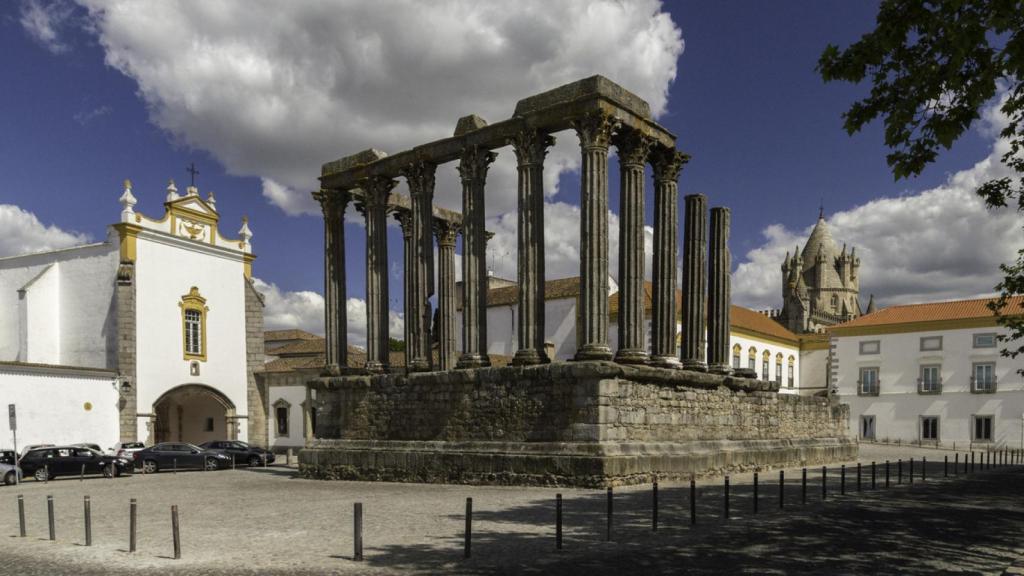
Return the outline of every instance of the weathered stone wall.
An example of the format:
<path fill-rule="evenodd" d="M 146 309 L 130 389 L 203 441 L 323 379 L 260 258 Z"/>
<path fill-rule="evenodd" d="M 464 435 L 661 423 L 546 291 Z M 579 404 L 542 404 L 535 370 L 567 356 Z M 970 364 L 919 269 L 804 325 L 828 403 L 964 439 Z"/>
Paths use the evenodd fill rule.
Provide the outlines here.
<path fill-rule="evenodd" d="M 262 370 L 265 362 L 264 337 L 263 296 L 256 291 L 250 278 L 243 278 L 245 299 L 246 356 L 247 394 L 247 410 L 248 414 L 247 429 L 249 443 L 264 448 L 268 447 L 266 386 L 256 378 L 256 373 Z"/>
<path fill-rule="evenodd" d="M 299 458 L 305 475 L 317 477 L 456 482 L 603 485 L 646 481 L 653 477 L 685 477 L 745 469 L 832 461 L 856 455 L 856 442 L 846 437 L 848 414 L 845 407 L 832 405 L 827 399 L 778 394 L 774 383 L 685 371 L 623 366 L 601 362 L 582 362 L 530 367 L 511 367 L 399 376 L 353 376 L 317 380 L 318 438 Z"/>
<path fill-rule="evenodd" d="M 137 378 L 136 336 L 137 324 L 134 262 L 129 261 L 120 262 L 116 279 L 115 297 L 117 332 L 116 358 L 118 376 L 130 385 L 128 391 L 119 398 L 119 437 L 121 442 L 129 442 L 148 439 L 143 435 L 139 434 L 137 396 L 138 385 Z"/>

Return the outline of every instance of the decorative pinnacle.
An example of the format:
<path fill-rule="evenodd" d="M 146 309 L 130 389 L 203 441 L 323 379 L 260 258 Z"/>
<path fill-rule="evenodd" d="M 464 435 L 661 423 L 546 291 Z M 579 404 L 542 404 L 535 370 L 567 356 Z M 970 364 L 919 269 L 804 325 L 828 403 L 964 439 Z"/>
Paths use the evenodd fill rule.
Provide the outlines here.
<path fill-rule="evenodd" d="M 125 179 L 124 182 L 124 188 L 128 190 L 132 189 L 132 183 L 130 179 Z"/>

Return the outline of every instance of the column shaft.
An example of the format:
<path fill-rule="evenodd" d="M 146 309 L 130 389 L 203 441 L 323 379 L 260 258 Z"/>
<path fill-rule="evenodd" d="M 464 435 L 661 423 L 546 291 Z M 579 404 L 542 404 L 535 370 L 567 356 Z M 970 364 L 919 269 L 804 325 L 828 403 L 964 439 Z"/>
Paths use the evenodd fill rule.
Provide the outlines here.
<path fill-rule="evenodd" d="M 729 357 L 731 287 L 730 281 L 731 267 L 731 258 L 728 245 L 730 228 L 730 209 L 722 207 L 711 208 L 708 295 L 708 345 L 707 356 L 708 370 L 715 373 L 727 374 L 731 372 Z"/>
<path fill-rule="evenodd" d="M 554 138 L 534 129 L 524 129 L 518 133 L 513 142 L 518 164 L 518 187 L 517 274 L 519 286 L 517 340 L 517 350 L 513 359 L 513 364 L 524 365 L 550 362 L 545 350 L 544 341 L 545 321 L 543 199 L 543 162 L 549 147 L 554 144 Z"/>
<path fill-rule="evenodd" d="M 652 267 L 652 331 L 651 364 L 676 368 L 679 364 L 675 345 L 677 328 L 676 300 L 678 241 L 678 196 L 677 179 L 682 166 L 688 160 L 687 156 L 672 149 L 660 148 L 652 156 L 655 189 L 654 200 L 654 221 Z"/>
<path fill-rule="evenodd" d="M 683 257 L 682 332 L 682 343 L 681 360 L 684 369 L 704 371 L 707 369 L 705 347 L 706 332 L 705 327 L 705 317 L 712 313 L 707 307 L 707 262 L 708 248 L 707 225 L 707 199 L 702 193 L 685 196 Z"/>
<path fill-rule="evenodd" d="M 458 362 L 457 368 L 472 368 L 490 366 L 490 361 L 487 355 L 487 285 L 485 219 L 485 184 L 488 167 L 496 157 L 495 153 L 476 147 L 470 147 L 463 151 L 458 167 L 463 189 L 463 239 L 462 252 L 463 274 L 463 352 Z"/>
<path fill-rule="evenodd" d="M 411 215 L 409 210 L 399 208 L 395 208 L 393 214 L 401 229 L 403 238 L 403 319 L 411 318 L 410 302 L 414 299 L 411 290 L 412 284 L 409 277 L 414 265 L 413 259 L 414 249 Z M 410 353 L 410 343 L 412 338 L 410 334 L 411 322 L 405 320 L 404 326 L 405 360 L 407 368 L 412 360 Z"/>
<path fill-rule="evenodd" d="M 438 325 L 437 336 L 439 348 L 439 370 L 449 370 L 454 369 L 457 355 L 455 334 L 456 328 L 455 262 L 455 251 L 456 237 L 459 229 L 458 225 L 448 221 L 436 220 L 435 225 L 435 232 L 438 244 L 439 257 L 438 280 Z"/>
<path fill-rule="evenodd" d="M 409 327 L 409 339 L 406 343 L 408 371 L 426 371 L 432 368 L 432 354 L 430 348 L 430 323 L 432 314 L 429 300 L 433 286 L 433 244 L 432 213 L 436 166 L 428 162 L 413 162 L 402 171 L 408 182 L 411 205 L 410 209 L 413 247 L 411 265 L 406 271 L 410 300 L 408 307 L 409 315 L 405 320 Z"/>
<path fill-rule="evenodd" d="M 386 232 L 387 197 L 398 181 L 382 176 L 374 176 L 366 180 L 362 186 L 365 193 L 364 202 L 367 236 L 366 248 L 367 346 L 367 356 L 366 369 L 372 372 L 388 371 L 389 367 L 389 309 L 387 239 Z"/>
<path fill-rule="evenodd" d="M 314 195 L 321 205 L 324 217 L 324 263 L 325 329 L 325 375 L 336 375 L 347 366 L 347 325 L 344 232 L 344 214 L 349 198 L 347 191 L 333 191 L 321 190 Z"/>
<path fill-rule="evenodd" d="M 651 141 L 638 132 L 629 130 L 617 135 L 614 142 L 618 150 L 620 165 L 619 252 L 618 256 L 619 274 L 618 313 L 617 321 L 618 347 L 615 357 L 616 362 L 631 364 L 646 363 L 648 356 L 645 339 L 644 289 L 645 271 L 644 228 L 644 168 Z"/>
<path fill-rule="evenodd" d="M 608 345 L 608 212 L 607 157 L 611 134 L 614 126 L 613 119 L 604 112 L 596 112 L 573 121 L 573 126 L 579 136 L 582 154 L 581 171 L 580 292 L 577 334 L 580 345 L 575 356 L 576 360 L 609 360 L 613 357 Z"/>

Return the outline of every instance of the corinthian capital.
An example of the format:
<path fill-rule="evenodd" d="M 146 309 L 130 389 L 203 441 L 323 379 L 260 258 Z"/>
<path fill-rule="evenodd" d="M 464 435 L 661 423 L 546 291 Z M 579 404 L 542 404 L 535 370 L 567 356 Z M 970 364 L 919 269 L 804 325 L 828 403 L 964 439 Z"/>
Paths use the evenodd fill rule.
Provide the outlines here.
<path fill-rule="evenodd" d="M 339 217 L 343 214 L 350 199 L 350 194 L 344 190 L 335 190 L 321 189 L 311 193 L 313 198 L 320 204 L 324 217 L 328 219 Z"/>
<path fill-rule="evenodd" d="M 489 150 L 476 146 L 472 146 L 463 149 L 457 169 L 458 169 L 462 182 L 481 181 L 485 179 L 489 166 L 496 158 L 497 154 Z"/>
<path fill-rule="evenodd" d="M 639 131 L 631 129 L 625 129 L 617 132 L 613 137 L 613 144 L 616 146 L 621 163 L 625 165 L 641 165 L 645 164 L 653 144 L 653 140 Z"/>
<path fill-rule="evenodd" d="M 598 110 L 587 114 L 572 121 L 571 124 L 579 137 L 581 148 L 585 149 L 592 148 L 602 148 L 606 150 L 609 146 L 613 132 L 619 122 L 611 115 L 606 112 Z"/>
<path fill-rule="evenodd" d="M 435 219 L 433 229 L 439 246 L 447 246 L 454 247 L 456 242 L 456 237 L 461 231 L 461 225 L 451 221 L 440 219 Z"/>
<path fill-rule="evenodd" d="M 406 178 L 411 196 L 418 196 L 429 190 L 433 190 L 435 182 L 436 165 L 432 163 L 424 161 L 417 161 L 409 164 L 401 170 L 401 175 Z"/>
<path fill-rule="evenodd" d="M 511 140 L 517 159 L 518 165 L 542 164 L 549 148 L 554 145 L 555 141 L 554 137 L 536 129 L 524 128 L 517 133 Z"/>
<path fill-rule="evenodd" d="M 364 192 L 364 203 L 366 208 L 373 208 L 382 207 L 387 205 L 388 196 L 399 182 L 391 177 L 378 175 L 363 179 L 360 183 L 360 187 Z"/>
<path fill-rule="evenodd" d="M 662 181 L 676 181 L 682 168 L 691 159 L 690 155 L 680 152 L 671 148 L 658 147 L 650 153 L 650 160 L 653 168 L 654 178 L 655 182 Z"/>
<path fill-rule="evenodd" d="M 404 237 L 412 237 L 412 219 L 410 210 L 403 208 L 393 208 L 393 213 L 394 219 L 398 222 Z"/>

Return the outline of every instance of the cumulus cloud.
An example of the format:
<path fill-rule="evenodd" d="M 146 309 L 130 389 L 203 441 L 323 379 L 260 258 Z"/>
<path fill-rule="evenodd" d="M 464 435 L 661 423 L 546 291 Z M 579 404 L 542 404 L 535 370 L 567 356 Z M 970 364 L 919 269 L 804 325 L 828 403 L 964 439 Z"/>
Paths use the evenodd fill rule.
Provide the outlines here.
<path fill-rule="evenodd" d="M 265 303 L 264 316 L 265 327 L 269 330 L 284 329 L 301 329 L 319 335 L 324 335 L 324 298 L 320 293 L 313 291 L 284 291 L 273 283 L 269 283 L 257 278 L 254 282 L 256 289 L 263 294 Z M 364 300 L 356 298 L 349 298 L 346 304 L 348 323 L 348 342 L 353 345 L 363 347 L 366 343 L 366 305 Z M 400 339 L 404 337 L 404 325 L 402 315 L 391 310 L 389 331 L 391 336 Z"/>
<path fill-rule="evenodd" d="M 23 2 L 20 8 L 19 21 L 25 31 L 37 42 L 52 53 L 57 54 L 66 52 L 70 49 L 63 37 L 63 28 L 69 24 L 74 14 L 74 6 L 62 0 L 28 0 Z"/>
<path fill-rule="evenodd" d="M 321 163 L 373 146 L 391 152 L 452 134 L 457 118 L 474 112 L 493 122 L 511 116 L 516 99 L 592 74 L 604 74 L 645 97 L 656 115 L 663 113 L 683 44 L 680 31 L 657 0 L 568 0 L 561 2 L 522 0 L 513 11 L 505 4 L 470 0 L 277 3 L 270 0 L 203 3 L 170 0 L 157 3 L 140 3 L 128 0 L 78 0 L 86 6 L 109 65 L 134 79 L 151 112 L 152 121 L 182 142 L 211 152 L 231 173 L 263 177 L 263 196 L 291 215 L 316 211 L 307 194 L 316 187 Z M 513 210 L 515 171 L 511 150 L 504 149 L 492 169 L 488 214 L 493 217 Z M 551 153 L 548 164 L 548 194 L 555 194 L 558 172 L 576 168 L 575 136 L 567 135 Z M 460 192 L 453 165 L 439 168 L 437 201 L 441 205 L 458 208 Z"/>
<path fill-rule="evenodd" d="M 1020 217 L 1012 209 L 987 210 L 975 191 L 982 182 L 1008 175 L 1008 170 L 998 158 L 1009 149 L 1007 142 L 999 139 L 988 157 L 969 168 L 950 176 L 946 183 L 936 188 L 895 198 L 881 198 L 833 215 L 828 222 L 836 242 L 854 245 L 863 262 L 860 271 L 860 290 L 866 306 L 867 295 L 873 292 L 881 305 L 886 305 L 989 295 L 1000 278 L 998 265 L 1015 259 L 1017 251 L 1024 243 Z M 747 253 L 746 260 L 737 267 L 733 279 L 733 295 L 737 303 L 754 308 L 777 308 L 781 306 L 781 266 L 785 253 L 799 244 L 801 249 L 812 227 L 793 232 L 777 223 L 764 228 L 765 244 Z M 992 115 L 986 112 L 986 122 L 993 123 Z"/>
<path fill-rule="evenodd" d="M 46 226 L 40 222 L 34 214 L 12 204 L 0 204 L 0 230 L 4 230 L 0 237 L 0 257 L 10 256 L 58 249 L 86 243 L 92 240 L 89 235 L 71 231 L 65 231 L 54 225 Z"/>

